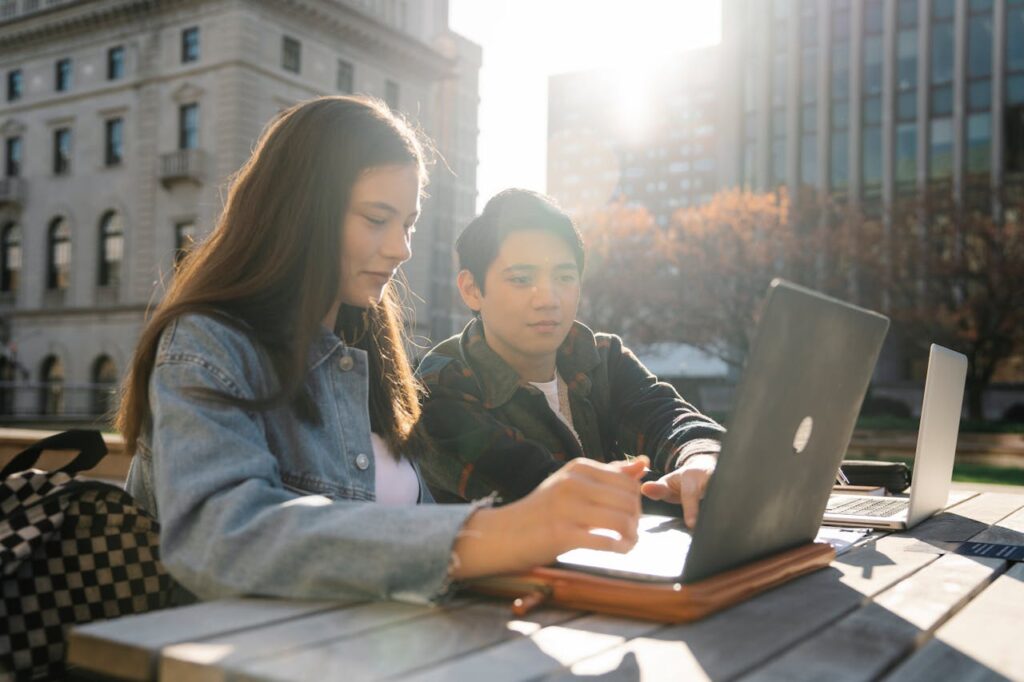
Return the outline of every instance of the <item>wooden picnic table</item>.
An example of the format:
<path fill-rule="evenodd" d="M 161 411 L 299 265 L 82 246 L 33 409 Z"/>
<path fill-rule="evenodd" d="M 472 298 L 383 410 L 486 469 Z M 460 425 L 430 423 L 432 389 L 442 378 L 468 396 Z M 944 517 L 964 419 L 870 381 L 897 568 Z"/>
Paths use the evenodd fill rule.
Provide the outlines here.
<path fill-rule="evenodd" d="M 961 680 L 1024 679 L 1024 563 L 954 554 L 959 544 L 969 540 L 1024 545 L 1024 495 L 1003 493 L 959 494 L 960 501 L 906 533 L 874 533 L 835 560 L 832 565 L 695 623 L 668 625 L 544 607 L 520 619 L 513 616 L 507 602 L 463 595 L 442 607 L 431 608 L 391 602 L 322 602 L 263 599 L 228 599 L 77 627 L 70 633 L 69 662 L 79 673 L 135 680 L 476 680 L 556 680 L 581 677 L 605 680 L 668 679 Z"/>

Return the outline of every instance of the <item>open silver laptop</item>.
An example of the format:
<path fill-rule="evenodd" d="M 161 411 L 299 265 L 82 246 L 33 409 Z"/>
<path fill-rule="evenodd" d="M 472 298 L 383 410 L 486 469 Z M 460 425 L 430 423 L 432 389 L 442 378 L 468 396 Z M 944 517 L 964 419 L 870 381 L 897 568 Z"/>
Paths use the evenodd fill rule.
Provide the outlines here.
<path fill-rule="evenodd" d="M 682 519 L 644 515 L 640 521 L 640 540 L 628 554 L 579 549 L 559 555 L 557 564 L 581 570 L 642 580 L 691 583 L 815 539 L 837 469 L 852 432 L 888 326 L 888 318 L 778 279 L 771 285 L 738 391 L 716 470 L 708 484 L 695 529 L 688 533 Z"/>
<path fill-rule="evenodd" d="M 933 343 L 930 352 L 922 403 L 916 451 L 913 466 L 913 483 L 909 497 L 860 496 L 835 494 L 830 497 L 824 518 L 824 524 L 899 529 L 908 528 L 933 515 L 945 507 L 949 493 L 964 392 L 967 364 L 966 356 Z"/>

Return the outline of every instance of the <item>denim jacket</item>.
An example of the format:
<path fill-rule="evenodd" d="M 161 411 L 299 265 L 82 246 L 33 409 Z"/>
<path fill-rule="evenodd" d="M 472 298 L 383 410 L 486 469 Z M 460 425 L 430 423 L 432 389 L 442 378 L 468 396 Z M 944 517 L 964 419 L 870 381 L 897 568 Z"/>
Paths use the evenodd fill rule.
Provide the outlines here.
<path fill-rule="evenodd" d="M 161 522 L 161 557 L 174 579 L 201 599 L 253 594 L 306 598 L 374 597 L 424 603 L 445 593 L 452 546 L 473 507 L 429 504 L 394 507 L 374 504 L 374 460 L 368 410 L 368 369 L 365 351 L 349 348 L 325 327 L 309 356 L 307 386 L 321 414 L 320 425 L 302 422 L 287 407 L 258 413 L 197 396 L 190 389 L 200 386 L 242 398 L 264 397 L 275 387 L 266 356 L 246 333 L 211 317 L 192 314 L 171 323 L 162 334 L 149 387 L 151 418 L 144 430 L 128 476 L 127 490 Z M 421 480 L 421 502 L 433 502 Z"/>

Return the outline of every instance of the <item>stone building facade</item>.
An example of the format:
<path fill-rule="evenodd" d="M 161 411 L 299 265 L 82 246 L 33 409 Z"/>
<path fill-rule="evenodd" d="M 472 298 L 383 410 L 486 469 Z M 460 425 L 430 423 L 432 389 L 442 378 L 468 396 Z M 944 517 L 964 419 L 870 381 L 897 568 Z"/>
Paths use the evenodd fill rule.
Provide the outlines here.
<path fill-rule="evenodd" d="M 290 104 L 319 95 L 352 92 L 377 96 L 415 121 L 434 139 L 445 162 L 437 164 L 413 245 L 416 256 L 405 270 L 415 298 L 415 334 L 436 340 L 452 332 L 458 313 L 453 304 L 451 244 L 455 230 L 474 215 L 480 47 L 449 30 L 447 0 L 0 0 L 0 137 L 3 141 L 0 193 L 0 420 L 68 419 L 105 412 L 113 386 L 127 366 L 146 313 L 173 274 L 176 254 L 213 229 L 230 176 L 244 161 L 265 124 Z"/>

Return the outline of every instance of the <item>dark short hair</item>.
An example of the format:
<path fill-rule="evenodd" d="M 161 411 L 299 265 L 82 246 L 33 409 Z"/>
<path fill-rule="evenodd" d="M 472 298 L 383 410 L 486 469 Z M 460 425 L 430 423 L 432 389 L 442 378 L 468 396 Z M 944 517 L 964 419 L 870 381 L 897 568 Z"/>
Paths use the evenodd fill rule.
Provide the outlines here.
<path fill-rule="evenodd" d="M 458 256 L 460 270 L 468 270 L 483 294 L 486 271 L 496 258 L 503 242 L 512 233 L 524 230 L 539 230 L 553 234 L 565 241 L 572 250 L 578 270 L 582 276 L 584 268 L 584 248 L 581 235 L 570 216 L 551 198 L 540 193 L 524 189 L 512 188 L 500 192 L 488 201 L 482 213 L 469 223 L 458 237 L 455 245 Z"/>

